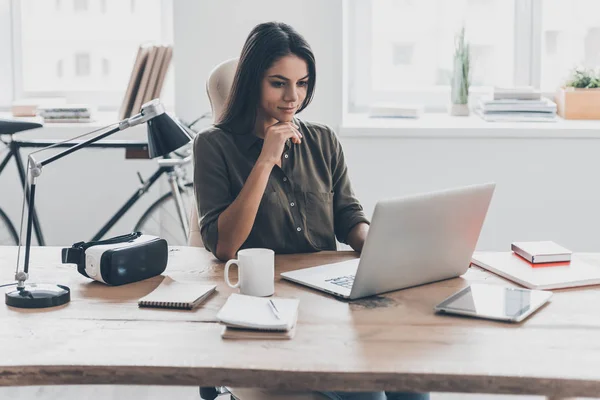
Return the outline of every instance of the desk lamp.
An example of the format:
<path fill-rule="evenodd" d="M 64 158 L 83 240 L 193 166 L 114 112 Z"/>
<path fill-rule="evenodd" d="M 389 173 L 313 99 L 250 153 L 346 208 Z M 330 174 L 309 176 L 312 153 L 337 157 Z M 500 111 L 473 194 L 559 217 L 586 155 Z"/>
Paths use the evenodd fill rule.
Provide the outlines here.
<path fill-rule="evenodd" d="M 29 277 L 29 262 L 31 242 L 36 182 L 41 173 L 44 166 L 64 157 L 112 134 L 143 123 L 147 123 L 148 133 L 148 149 L 150 158 L 164 156 L 184 145 L 191 140 L 191 136 L 181 124 L 166 113 L 164 107 L 157 98 L 142 106 L 140 113 L 116 123 L 84 135 L 85 136 L 99 131 L 103 131 L 92 138 L 71 147 L 42 161 L 35 160 L 33 154 L 54 147 L 52 145 L 32 153 L 28 158 L 28 176 L 29 190 L 25 190 L 26 196 L 28 192 L 28 212 L 24 261 L 23 271 L 19 271 L 19 263 L 22 240 L 22 228 L 20 233 L 19 248 L 15 278 L 17 285 L 15 289 L 7 292 L 5 296 L 6 304 L 13 307 L 26 308 L 42 308 L 62 305 L 70 301 L 70 290 L 67 286 L 55 284 L 46 284 L 24 283 Z M 21 228 L 23 223 L 24 203 L 21 218 Z M 67 141 L 82 137 L 78 136 Z"/>

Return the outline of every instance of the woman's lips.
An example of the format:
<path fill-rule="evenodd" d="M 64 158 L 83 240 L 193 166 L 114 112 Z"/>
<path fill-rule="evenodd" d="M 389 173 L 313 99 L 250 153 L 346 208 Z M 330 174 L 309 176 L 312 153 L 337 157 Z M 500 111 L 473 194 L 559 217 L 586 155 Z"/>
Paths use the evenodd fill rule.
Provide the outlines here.
<path fill-rule="evenodd" d="M 294 113 L 296 109 L 296 107 L 287 108 L 279 107 L 278 107 L 282 112 L 287 113 Z"/>

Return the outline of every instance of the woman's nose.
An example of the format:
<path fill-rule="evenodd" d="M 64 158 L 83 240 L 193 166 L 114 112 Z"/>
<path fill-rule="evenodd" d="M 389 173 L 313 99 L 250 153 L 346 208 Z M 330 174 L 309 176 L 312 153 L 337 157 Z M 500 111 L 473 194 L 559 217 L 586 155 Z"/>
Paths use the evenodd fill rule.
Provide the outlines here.
<path fill-rule="evenodd" d="M 298 96 L 297 91 L 295 87 L 292 87 L 285 91 L 284 96 L 284 101 L 289 102 L 296 102 L 298 98 Z"/>

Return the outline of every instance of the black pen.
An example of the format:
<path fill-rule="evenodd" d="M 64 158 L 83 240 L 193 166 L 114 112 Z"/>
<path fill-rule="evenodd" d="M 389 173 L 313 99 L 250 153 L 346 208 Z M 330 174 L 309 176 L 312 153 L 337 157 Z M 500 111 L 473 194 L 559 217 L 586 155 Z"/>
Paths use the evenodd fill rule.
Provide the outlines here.
<path fill-rule="evenodd" d="M 268 303 L 273 313 L 278 320 L 282 319 L 281 318 L 279 312 L 274 303 L 271 298 L 270 300 L 269 298 L 269 303 Z"/>

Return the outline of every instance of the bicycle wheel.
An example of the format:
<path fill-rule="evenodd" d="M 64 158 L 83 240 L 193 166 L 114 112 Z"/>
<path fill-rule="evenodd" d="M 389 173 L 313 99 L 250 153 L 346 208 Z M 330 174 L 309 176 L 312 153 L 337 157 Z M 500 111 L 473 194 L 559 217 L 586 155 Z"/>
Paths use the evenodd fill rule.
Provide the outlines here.
<path fill-rule="evenodd" d="M 165 239 L 170 246 L 178 246 L 187 245 L 187 234 L 182 225 L 177 210 L 175 200 L 173 194 L 169 192 L 161 197 L 146 210 L 134 228 L 135 231 L 141 231 L 143 234 L 154 235 Z M 191 207 L 194 206 L 193 191 L 193 183 L 188 183 L 180 191 L 185 209 L 185 216 L 189 219 Z"/>
<path fill-rule="evenodd" d="M 14 227 L 9 219 L 2 209 L 0 209 L 0 246 L 9 246 L 9 245 L 13 246 L 18 244 L 18 236 L 16 231 Z"/>

